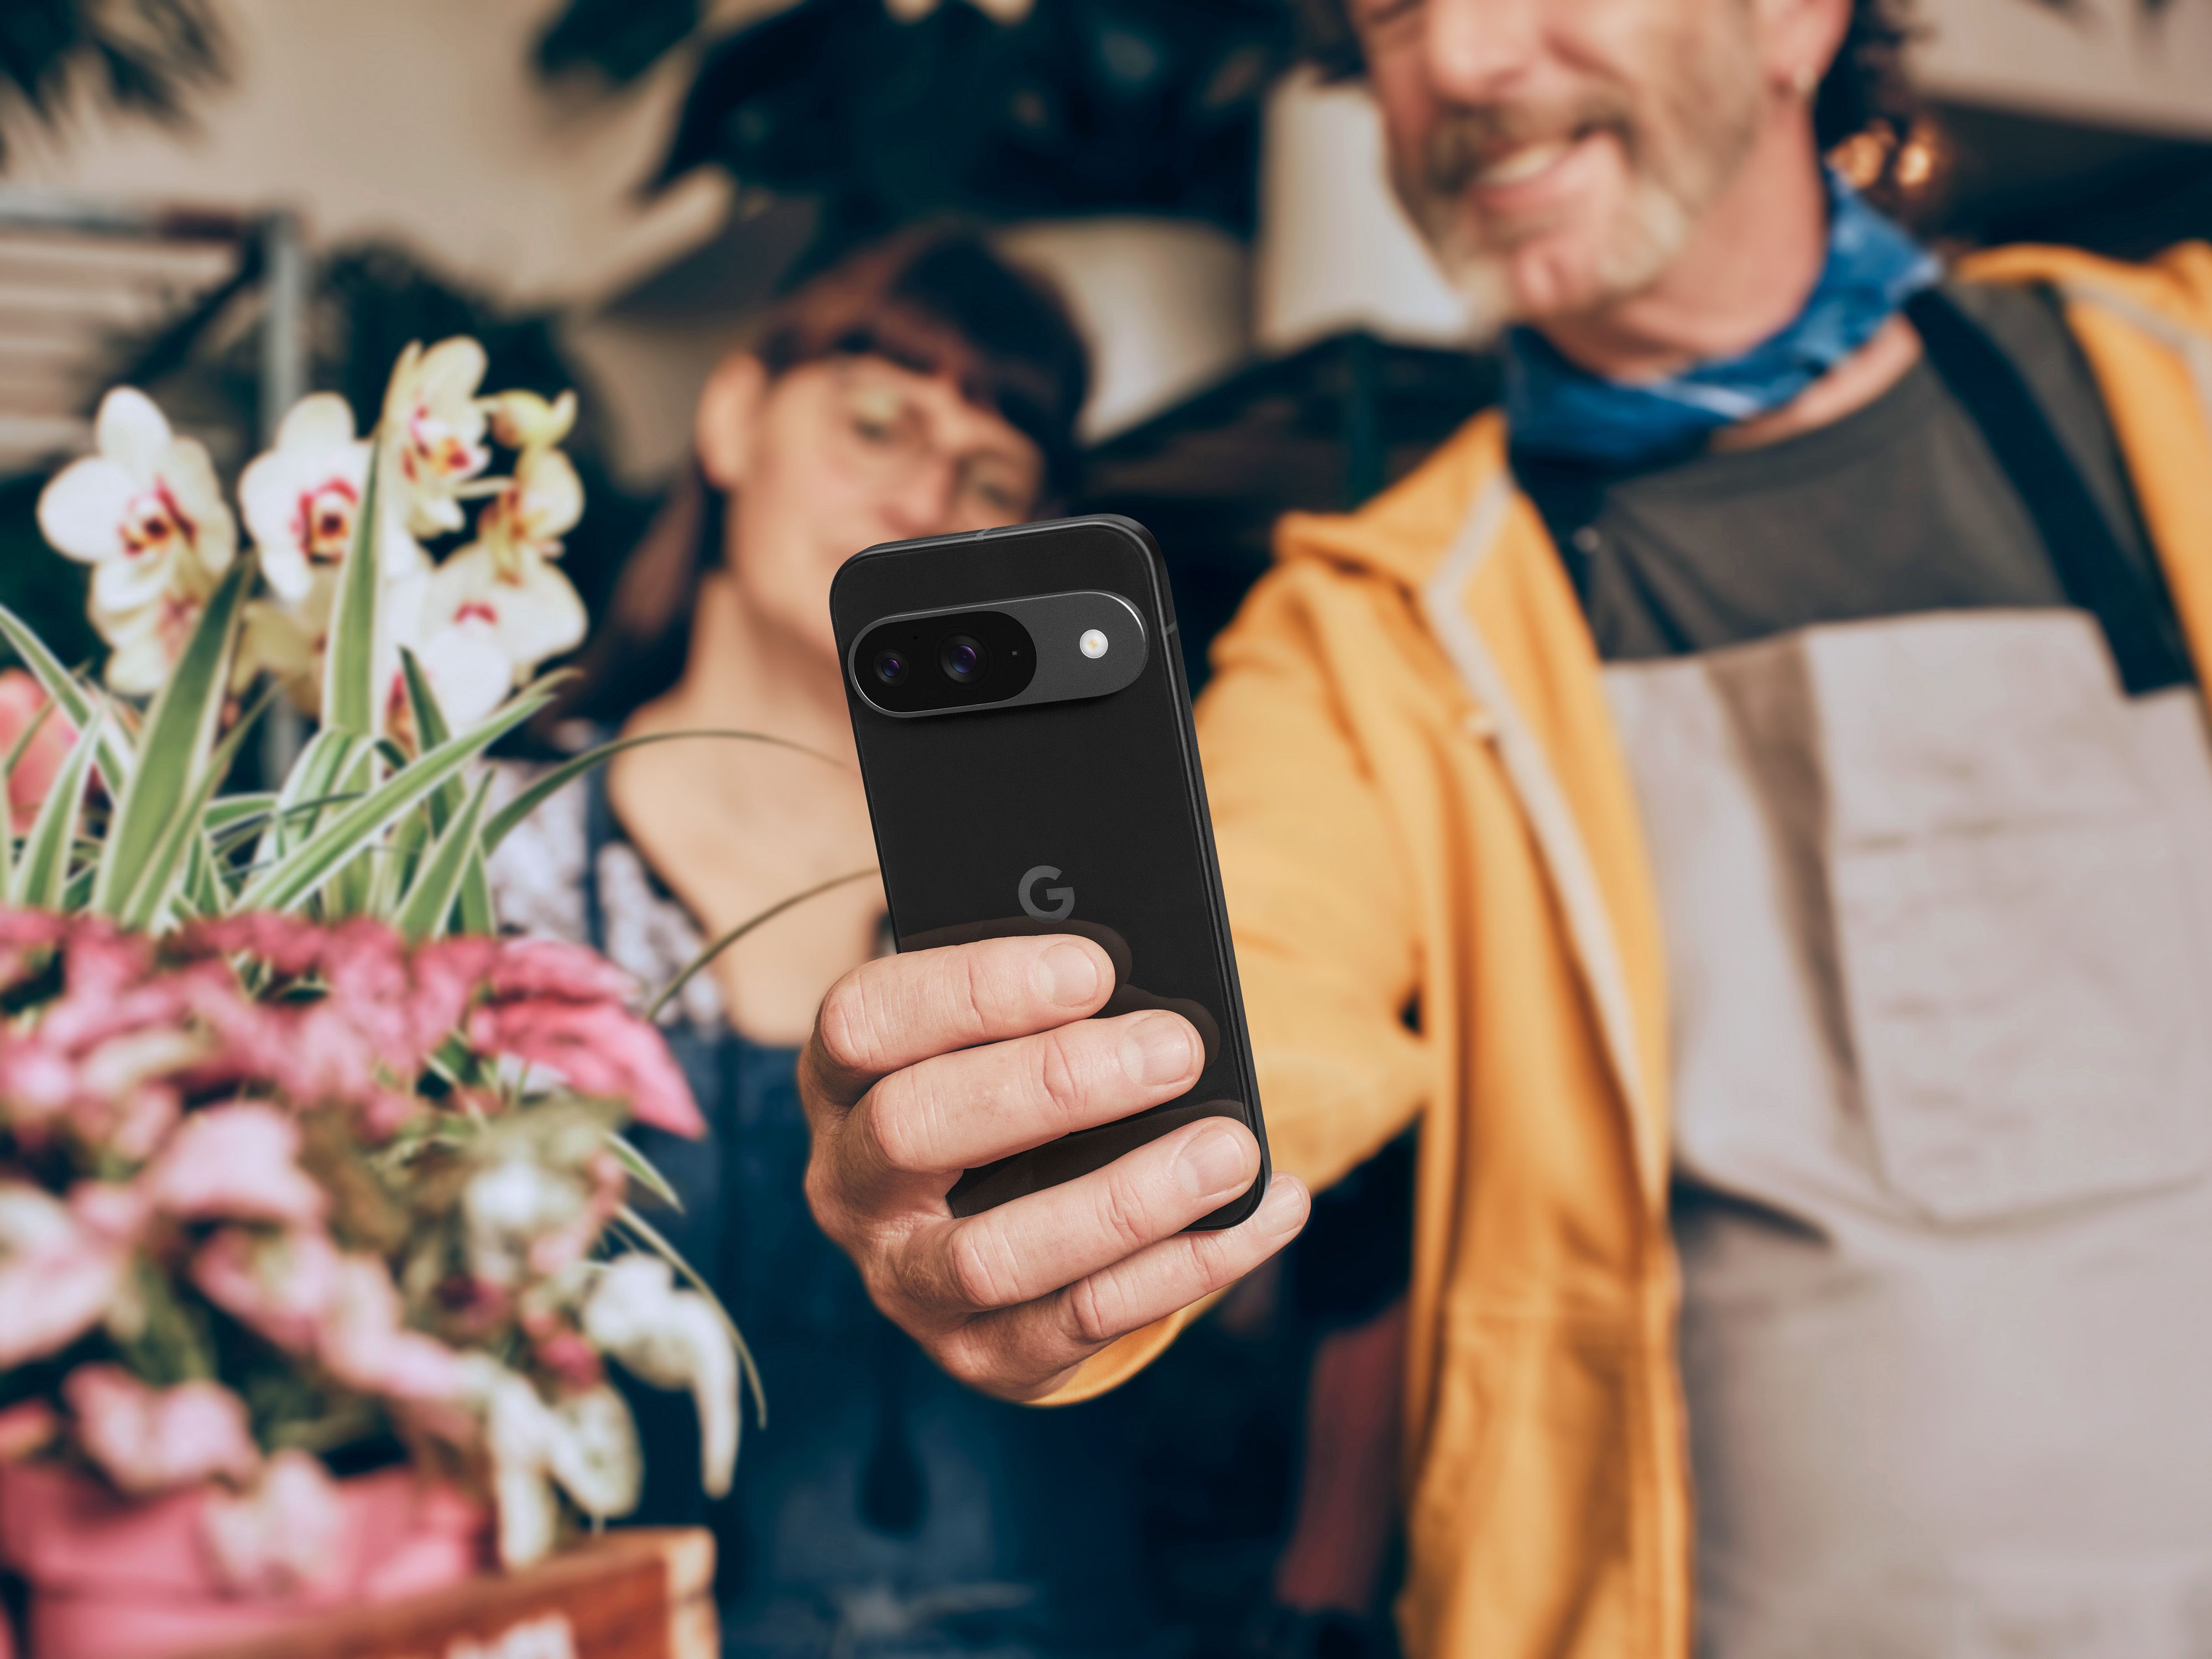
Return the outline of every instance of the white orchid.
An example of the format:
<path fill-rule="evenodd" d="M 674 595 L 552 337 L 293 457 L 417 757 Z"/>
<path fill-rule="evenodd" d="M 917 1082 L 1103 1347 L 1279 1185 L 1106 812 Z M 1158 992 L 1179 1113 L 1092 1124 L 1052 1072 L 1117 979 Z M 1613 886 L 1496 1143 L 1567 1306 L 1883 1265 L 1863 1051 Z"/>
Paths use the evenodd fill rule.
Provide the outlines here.
<path fill-rule="evenodd" d="M 605 1385 L 574 1393 L 549 1405 L 528 1379 L 482 1356 L 471 1356 L 476 1389 L 483 1411 L 486 1449 L 491 1460 L 501 1561 L 510 1568 L 529 1565 L 548 1553 L 555 1540 L 559 1510 L 553 1486 L 556 1481 L 585 1513 L 600 1520 L 625 1515 L 635 1507 L 641 1492 L 643 1465 L 634 1420 L 622 1395 Z"/>
<path fill-rule="evenodd" d="M 572 585 L 560 571 L 535 553 L 521 552 L 503 562 L 488 544 L 477 543 L 459 551 L 435 568 L 394 590 L 388 610 L 392 654 L 386 680 L 392 699 L 388 713 L 404 710 L 405 698 L 397 649 L 404 645 L 418 659 L 449 724 L 464 726 L 489 714 L 514 687 L 526 680 L 539 662 L 580 642 L 587 627 L 586 613 Z"/>
<path fill-rule="evenodd" d="M 236 526 L 203 444 L 175 434 L 161 410 L 141 391 L 122 386 L 107 392 L 94 421 L 98 453 L 73 462 L 47 484 L 38 502 L 38 521 L 49 543 L 68 556 L 94 566 L 94 601 L 110 611 L 133 611 L 181 576 L 204 592 L 228 568 L 236 550 Z"/>
<path fill-rule="evenodd" d="M 356 435 L 351 409 L 342 397 L 316 392 L 297 402 L 277 429 L 276 447 L 249 463 L 239 482 L 240 503 L 270 587 L 283 599 L 296 603 L 307 598 L 315 569 L 340 565 L 350 548 L 368 465 L 369 444 Z"/>
<path fill-rule="evenodd" d="M 580 520 L 584 501 L 583 488 L 570 459 L 558 448 L 526 448 L 519 457 L 514 472 L 483 513 L 477 529 L 482 543 L 491 549 L 503 572 L 520 569 L 526 560 L 558 558 L 562 550 L 562 538 Z"/>
<path fill-rule="evenodd" d="M 501 443 L 517 451 L 547 449 L 564 441 L 574 424 L 578 405 L 574 391 L 564 391 L 550 403 L 536 392 L 514 389 L 486 400 L 493 436 Z"/>
<path fill-rule="evenodd" d="M 72 463 L 48 483 L 40 497 L 37 519 L 46 538 L 58 551 L 94 568 L 89 614 L 102 636 L 117 647 L 107 670 L 111 687 L 135 696 L 159 687 L 214 586 L 236 555 L 237 527 L 203 444 L 176 434 L 153 401 L 132 387 L 118 387 L 103 398 L 95 422 L 96 453 Z"/>
<path fill-rule="evenodd" d="M 434 536 L 461 529 L 465 518 L 459 501 L 465 486 L 483 471 L 490 458 L 484 437 L 489 414 L 475 395 L 489 363 L 482 345 L 465 335 L 441 341 L 427 350 L 410 342 L 396 367 L 387 389 L 381 427 L 395 465 L 393 481 L 404 496 L 405 527 L 416 536 Z"/>
<path fill-rule="evenodd" d="M 668 1264 L 656 1256 L 636 1252 L 617 1258 L 601 1273 L 583 1310 L 582 1329 L 594 1346 L 617 1358 L 643 1382 L 663 1389 L 690 1389 L 700 1423 L 702 1487 L 719 1498 L 729 1490 L 738 1449 L 739 1419 L 738 1358 L 730 1333 L 712 1304 L 696 1292 L 674 1289 Z"/>

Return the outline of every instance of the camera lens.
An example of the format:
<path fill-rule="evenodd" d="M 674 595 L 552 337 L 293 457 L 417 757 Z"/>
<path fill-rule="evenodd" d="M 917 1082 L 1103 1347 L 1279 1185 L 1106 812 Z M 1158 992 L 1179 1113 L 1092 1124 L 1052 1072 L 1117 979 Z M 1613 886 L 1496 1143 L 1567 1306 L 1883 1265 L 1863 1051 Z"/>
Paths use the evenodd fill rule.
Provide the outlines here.
<path fill-rule="evenodd" d="M 946 676 L 957 684 L 970 684 L 982 678 L 987 664 L 984 649 L 978 641 L 968 635 L 955 635 L 947 638 L 940 647 L 939 658 L 940 666 Z"/>
<path fill-rule="evenodd" d="M 877 654 L 874 659 L 874 672 L 878 679 L 888 685 L 899 685 L 908 678 L 909 664 L 903 653 L 894 648 L 886 648 Z"/>

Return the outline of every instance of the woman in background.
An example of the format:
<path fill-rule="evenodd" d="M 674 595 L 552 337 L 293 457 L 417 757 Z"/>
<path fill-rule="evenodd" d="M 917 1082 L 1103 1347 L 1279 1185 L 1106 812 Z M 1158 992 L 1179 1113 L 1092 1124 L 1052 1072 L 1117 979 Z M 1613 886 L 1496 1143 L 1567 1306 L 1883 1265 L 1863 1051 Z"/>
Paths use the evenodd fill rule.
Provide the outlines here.
<path fill-rule="evenodd" d="M 585 787 L 560 794 L 502 846 L 492 873 L 507 926 L 590 941 L 651 987 L 670 980 L 708 941 L 793 896 L 853 875 L 754 930 L 691 981 L 663 1018 L 713 1131 L 704 1144 L 641 1136 L 684 1201 L 664 1230 L 720 1291 L 757 1356 L 769 1399 L 768 1431 L 747 1435 L 731 1501 L 702 1510 L 688 1402 L 631 1388 L 648 1448 L 647 1520 L 708 1520 L 720 1534 L 726 1650 L 732 1653 L 1115 1652 L 1148 1645 L 1135 1579 L 1133 1504 L 1099 1407 L 1042 1413 L 976 1396 L 945 1378 L 873 1309 L 848 1259 L 816 1231 L 801 1192 L 808 1135 L 793 1084 L 795 1054 L 830 984 L 886 945 L 884 907 L 826 601 L 833 573 L 872 543 L 1020 522 L 1067 491 L 1087 374 L 1084 349 L 1055 295 L 970 237 L 918 233 L 875 246 L 807 283 L 777 308 L 754 346 L 715 368 L 696 409 L 696 465 L 622 574 L 556 735 L 563 746 L 701 728 L 757 731 L 811 750 L 688 738 L 626 750 Z"/>

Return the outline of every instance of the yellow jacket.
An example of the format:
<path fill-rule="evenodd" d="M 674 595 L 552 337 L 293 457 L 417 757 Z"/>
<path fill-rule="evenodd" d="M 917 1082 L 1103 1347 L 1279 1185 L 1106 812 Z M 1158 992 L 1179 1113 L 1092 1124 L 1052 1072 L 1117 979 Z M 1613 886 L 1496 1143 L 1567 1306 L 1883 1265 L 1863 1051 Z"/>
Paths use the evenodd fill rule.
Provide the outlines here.
<path fill-rule="evenodd" d="M 1291 515 L 1278 531 L 1278 561 L 1218 642 L 1198 724 L 1274 1162 L 1318 1188 L 1334 1182 L 1421 1115 L 1404 1446 L 1410 1550 L 1400 1620 L 1415 1659 L 1680 1659 L 1689 1650 L 1692 1534 L 1682 1400 L 1674 1352 L 1677 1279 L 1668 1228 L 1668 1006 L 1656 895 L 1591 638 L 1542 522 L 1505 471 L 1504 422 L 1494 412 L 1474 420 L 1417 472 L 1354 516 Z M 2203 678 L 2212 684 L 2212 248 L 2192 245 L 2142 268 L 2034 246 L 1978 257 L 1964 273 L 1978 280 L 2056 283 L 2097 378 Z M 1094 1395 L 1146 1364 L 1192 1315 L 1187 1311 L 1098 1355 L 1060 1397 Z"/>

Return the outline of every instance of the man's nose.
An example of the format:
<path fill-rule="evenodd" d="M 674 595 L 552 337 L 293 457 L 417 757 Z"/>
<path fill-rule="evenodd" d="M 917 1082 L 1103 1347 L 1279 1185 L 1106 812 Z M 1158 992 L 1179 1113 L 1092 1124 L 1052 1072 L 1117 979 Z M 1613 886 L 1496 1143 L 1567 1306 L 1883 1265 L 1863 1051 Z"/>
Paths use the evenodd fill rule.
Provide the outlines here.
<path fill-rule="evenodd" d="M 1429 80 L 1437 93 L 1448 102 L 1480 105 L 1507 93 L 1535 66 L 1542 49 L 1546 10 L 1558 0 L 1428 0 L 1421 13 L 1425 33 L 1423 46 Z"/>

